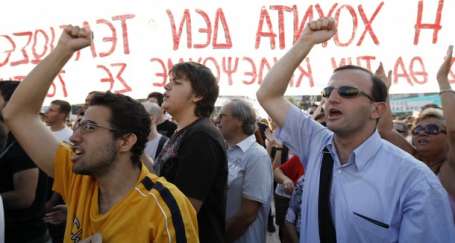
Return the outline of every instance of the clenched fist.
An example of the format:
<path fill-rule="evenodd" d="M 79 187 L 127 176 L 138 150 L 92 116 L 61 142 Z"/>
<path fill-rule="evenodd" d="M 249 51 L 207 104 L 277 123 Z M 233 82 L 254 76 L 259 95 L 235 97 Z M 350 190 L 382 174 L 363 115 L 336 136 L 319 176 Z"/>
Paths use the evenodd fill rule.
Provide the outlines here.
<path fill-rule="evenodd" d="M 68 25 L 64 27 L 64 28 L 58 43 L 58 46 L 63 48 L 69 51 L 74 52 L 88 46 L 92 43 L 92 38 L 93 34 L 90 30 L 81 28 L 77 26 Z"/>
<path fill-rule="evenodd" d="M 337 29 L 336 23 L 334 19 L 332 18 L 320 18 L 320 19 L 313 21 L 309 22 L 305 28 L 302 34 L 301 39 L 311 44 L 318 44 L 324 42 L 328 40 L 336 33 Z"/>

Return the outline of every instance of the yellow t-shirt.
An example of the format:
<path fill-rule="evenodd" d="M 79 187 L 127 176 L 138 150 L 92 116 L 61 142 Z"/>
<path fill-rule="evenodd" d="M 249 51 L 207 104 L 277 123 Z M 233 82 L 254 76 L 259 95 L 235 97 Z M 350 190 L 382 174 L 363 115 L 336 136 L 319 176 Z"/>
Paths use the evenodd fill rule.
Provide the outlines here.
<path fill-rule="evenodd" d="M 129 193 L 104 214 L 99 214 L 98 193 L 99 189 L 96 180 L 90 176 L 76 174 L 72 172 L 71 150 L 67 145 L 61 144 L 58 148 L 54 162 L 54 181 L 53 190 L 61 194 L 67 205 L 67 214 L 66 229 L 64 239 L 65 243 L 76 243 L 98 232 L 103 236 L 103 242 L 121 243 L 130 242 L 138 243 L 143 242 L 199 242 L 198 235 L 198 229 L 196 212 L 187 198 L 175 186 L 164 179 L 149 172 L 146 167 L 142 166 L 139 178 L 134 187 Z"/>

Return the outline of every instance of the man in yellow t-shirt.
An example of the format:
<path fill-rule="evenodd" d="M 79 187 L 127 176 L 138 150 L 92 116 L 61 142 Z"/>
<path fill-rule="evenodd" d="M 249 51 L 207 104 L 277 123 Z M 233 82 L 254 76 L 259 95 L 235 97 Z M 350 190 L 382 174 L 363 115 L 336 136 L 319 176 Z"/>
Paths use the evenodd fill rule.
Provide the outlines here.
<path fill-rule="evenodd" d="M 62 143 L 58 148 L 54 163 L 54 190 L 63 196 L 68 208 L 65 237 L 65 242 L 76 242 L 100 231 L 104 242 L 180 242 L 179 237 L 183 238 L 189 242 L 198 242 L 196 213 L 189 201 L 175 186 L 164 179 L 149 172 L 145 166 L 141 166 L 141 172 L 134 186 L 125 197 L 118 202 L 104 214 L 99 212 L 98 202 L 99 198 L 98 193 L 99 187 L 92 177 L 73 173 L 71 160 L 72 152 L 68 146 Z"/>
<path fill-rule="evenodd" d="M 45 95 L 55 77 L 74 52 L 91 44 L 92 36 L 90 31 L 71 26 L 66 26 L 55 49 L 42 61 L 37 65 L 16 90 L 8 105 L 2 112 L 6 123 L 24 149 L 37 165 L 50 176 L 54 177 L 54 190 L 62 195 L 67 205 L 68 210 L 64 242 L 77 242 L 90 238 L 102 238 L 102 242 L 199 242 L 196 212 L 187 198 L 171 183 L 150 173 L 140 160 L 150 129 L 150 118 L 142 105 L 128 96 L 107 92 L 95 95 L 80 122 L 75 126 L 73 134 L 70 139 L 71 146 L 60 144 L 40 120 L 38 115 Z"/>

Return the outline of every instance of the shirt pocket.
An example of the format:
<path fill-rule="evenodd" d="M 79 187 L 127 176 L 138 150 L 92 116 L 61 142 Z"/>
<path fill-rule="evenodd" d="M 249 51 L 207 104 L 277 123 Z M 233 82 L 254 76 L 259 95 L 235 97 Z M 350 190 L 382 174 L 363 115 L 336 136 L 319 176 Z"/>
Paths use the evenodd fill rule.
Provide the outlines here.
<path fill-rule="evenodd" d="M 241 179 L 241 175 L 242 175 L 243 168 L 238 165 L 235 163 L 229 163 L 228 166 L 228 187 L 230 187 L 235 180 Z"/>
<path fill-rule="evenodd" d="M 350 216 L 352 221 L 353 226 L 358 233 L 360 238 L 364 240 L 368 240 L 368 243 L 382 242 L 395 242 L 394 238 L 395 238 L 392 227 L 391 228 L 391 223 L 384 218 L 383 214 L 381 215 L 370 212 L 372 211 L 357 209 L 353 209 Z"/>

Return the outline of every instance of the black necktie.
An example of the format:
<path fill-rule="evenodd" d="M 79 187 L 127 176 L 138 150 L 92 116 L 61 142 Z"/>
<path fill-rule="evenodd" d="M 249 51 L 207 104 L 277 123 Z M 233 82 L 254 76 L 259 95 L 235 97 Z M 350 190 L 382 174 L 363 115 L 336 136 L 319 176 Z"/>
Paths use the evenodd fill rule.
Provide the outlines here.
<path fill-rule="evenodd" d="M 320 243 L 336 243 L 336 234 L 331 213 L 330 198 L 331 186 L 333 167 L 333 160 L 330 153 L 327 148 L 324 148 L 323 153 L 323 159 L 321 165 L 320 179 L 319 190 L 319 204 L 318 209 L 319 229 Z"/>

